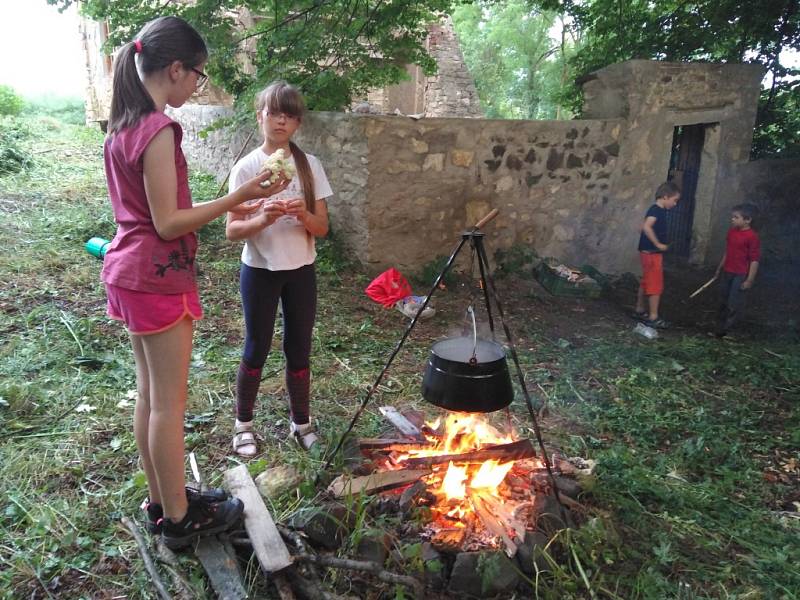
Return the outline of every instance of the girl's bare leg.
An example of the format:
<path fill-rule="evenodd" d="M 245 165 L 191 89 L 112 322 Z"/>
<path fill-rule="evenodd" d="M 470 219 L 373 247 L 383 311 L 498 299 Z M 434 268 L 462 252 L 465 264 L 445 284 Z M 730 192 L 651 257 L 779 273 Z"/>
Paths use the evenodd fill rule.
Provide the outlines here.
<path fill-rule="evenodd" d="M 184 517 L 187 509 L 184 462 L 184 418 L 188 389 L 188 372 L 192 346 L 193 322 L 186 317 L 167 331 L 142 337 L 142 344 L 149 374 L 150 390 L 150 411 L 148 431 L 148 448 L 160 495 L 165 517 L 178 522 Z"/>
<path fill-rule="evenodd" d="M 141 336 L 131 335 L 131 339 L 136 367 L 137 398 L 134 411 L 134 434 L 148 485 L 150 502 L 161 503 L 161 495 L 155 471 L 150 456 L 149 439 L 150 401 L 150 377 L 148 369 Z"/>

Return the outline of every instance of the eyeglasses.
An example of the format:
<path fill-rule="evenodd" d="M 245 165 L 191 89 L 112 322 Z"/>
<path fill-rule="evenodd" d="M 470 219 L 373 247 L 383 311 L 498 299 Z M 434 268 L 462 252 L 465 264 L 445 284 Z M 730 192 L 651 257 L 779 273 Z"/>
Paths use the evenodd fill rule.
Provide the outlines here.
<path fill-rule="evenodd" d="M 194 72 L 198 76 L 197 81 L 197 86 L 198 88 L 202 86 L 208 80 L 208 76 L 203 72 L 193 67 L 190 67 L 190 70 Z"/>
<path fill-rule="evenodd" d="M 288 122 L 295 122 L 299 121 L 300 117 L 296 115 L 289 114 L 284 112 L 270 112 L 265 109 L 264 113 L 266 116 L 275 120 L 279 120 L 282 119 Z"/>

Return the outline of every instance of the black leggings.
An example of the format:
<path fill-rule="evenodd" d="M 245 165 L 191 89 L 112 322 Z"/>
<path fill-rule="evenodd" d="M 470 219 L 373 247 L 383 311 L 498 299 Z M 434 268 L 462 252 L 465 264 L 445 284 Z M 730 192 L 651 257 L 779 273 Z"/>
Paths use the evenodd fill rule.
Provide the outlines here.
<path fill-rule="evenodd" d="M 270 350 L 279 299 L 281 301 L 283 317 L 283 351 L 286 357 L 287 371 L 297 371 L 309 368 L 312 333 L 316 312 L 317 290 L 314 264 L 304 266 L 294 270 L 276 271 L 250 267 L 242 263 L 240 278 L 240 288 L 246 329 L 244 350 L 242 359 L 249 368 L 262 369 Z"/>

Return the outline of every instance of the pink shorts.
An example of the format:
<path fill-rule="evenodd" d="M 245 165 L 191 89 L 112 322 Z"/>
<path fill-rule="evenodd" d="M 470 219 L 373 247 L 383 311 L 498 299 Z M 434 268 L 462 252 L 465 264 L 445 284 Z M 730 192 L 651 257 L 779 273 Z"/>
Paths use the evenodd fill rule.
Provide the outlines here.
<path fill-rule="evenodd" d="M 106 283 L 107 299 L 107 313 L 113 319 L 122 321 L 126 326 L 131 334 L 142 335 L 155 334 L 169 329 L 185 318 L 196 320 L 202 319 L 203 311 L 197 290 L 178 294 L 159 294 L 136 291 L 120 287 Z"/>

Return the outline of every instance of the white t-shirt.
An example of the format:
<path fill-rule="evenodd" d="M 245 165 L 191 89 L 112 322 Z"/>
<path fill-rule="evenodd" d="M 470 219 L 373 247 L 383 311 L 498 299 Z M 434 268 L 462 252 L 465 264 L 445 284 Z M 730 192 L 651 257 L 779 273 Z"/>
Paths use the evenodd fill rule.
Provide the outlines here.
<path fill-rule="evenodd" d="M 268 269 L 274 271 L 296 269 L 313 263 L 316 257 L 315 240 L 296 217 L 286 215 L 279 218 L 271 225 L 245 240 L 241 261 L 251 267 Z M 229 182 L 229 193 L 257 175 L 268 155 L 259 147 L 245 156 L 233 167 Z M 329 198 L 333 193 L 321 163 L 314 155 L 306 154 L 313 175 L 315 196 L 316 200 Z M 304 197 L 301 182 L 296 174 L 285 191 L 269 197 L 269 199 L 288 199 Z M 293 156 L 289 160 L 294 163 Z M 248 214 L 245 219 L 251 218 Z"/>

